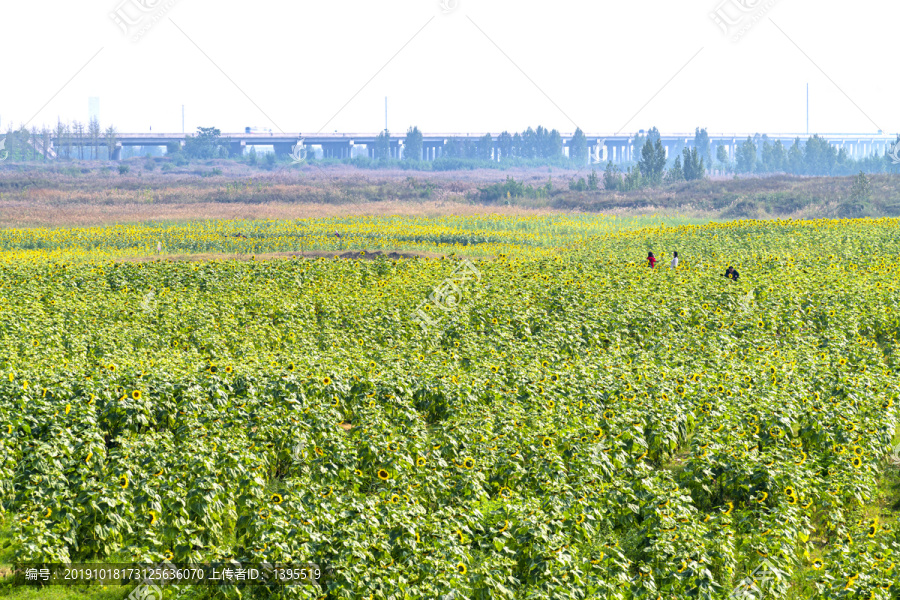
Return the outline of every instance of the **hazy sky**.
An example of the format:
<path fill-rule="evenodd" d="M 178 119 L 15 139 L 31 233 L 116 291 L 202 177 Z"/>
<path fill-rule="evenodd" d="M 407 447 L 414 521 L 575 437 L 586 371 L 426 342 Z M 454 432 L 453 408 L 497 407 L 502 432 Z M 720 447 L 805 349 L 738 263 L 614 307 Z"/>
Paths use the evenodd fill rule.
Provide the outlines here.
<path fill-rule="evenodd" d="M 810 86 L 810 132 L 900 132 L 900 83 L 893 74 L 900 56 L 895 29 L 900 17 L 900 3 L 886 0 L 838 0 L 532 1 L 417 0 L 316 2 L 273 0 L 39 0 L 31 2 L 0 0 L 4 55 L 0 91 L 0 128 L 9 124 L 50 125 L 61 119 L 88 120 L 88 97 L 99 96 L 101 124 L 113 124 L 122 132 L 180 132 L 184 103 L 186 130 L 213 125 L 228 133 L 249 126 L 294 132 L 373 132 L 384 128 L 384 98 L 388 96 L 388 127 L 398 133 L 413 124 L 428 132 L 494 132 L 536 126 L 601 133 L 630 132 L 655 125 L 665 132 L 687 132 L 704 125 L 712 132 L 806 132 L 806 83 Z M 709 15 L 731 23 L 728 36 Z"/>

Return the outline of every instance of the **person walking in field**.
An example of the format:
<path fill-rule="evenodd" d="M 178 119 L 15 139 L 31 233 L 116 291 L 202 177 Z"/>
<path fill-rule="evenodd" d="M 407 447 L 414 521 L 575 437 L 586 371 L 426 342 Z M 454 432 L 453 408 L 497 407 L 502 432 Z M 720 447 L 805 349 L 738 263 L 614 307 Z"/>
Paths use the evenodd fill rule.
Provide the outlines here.
<path fill-rule="evenodd" d="M 679 262 L 678 253 L 676 250 L 674 253 L 673 251 L 673 258 L 669 267 L 673 269 L 677 268 Z"/>
<path fill-rule="evenodd" d="M 652 252 L 649 252 L 648 255 L 647 259 L 649 264 L 650 269 L 654 268 L 655 264 L 657 261 Z"/>

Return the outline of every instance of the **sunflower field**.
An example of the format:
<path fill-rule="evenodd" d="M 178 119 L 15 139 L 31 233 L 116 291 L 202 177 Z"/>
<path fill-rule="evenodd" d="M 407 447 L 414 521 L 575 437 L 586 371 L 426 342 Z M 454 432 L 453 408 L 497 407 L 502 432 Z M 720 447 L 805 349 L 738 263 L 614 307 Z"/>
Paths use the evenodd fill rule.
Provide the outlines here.
<path fill-rule="evenodd" d="M 900 488 L 896 487 L 900 358 L 900 220 L 782 221 L 688 224 L 571 216 L 539 218 L 360 219 L 124 226 L 78 230 L 12 230 L 0 232 L 0 487 L 5 553 L 21 562 L 313 562 L 331 568 L 325 587 L 188 589 L 179 597 L 375 599 L 899 598 L 900 594 Z M 402 248 L 446 253 L 442 259 L 125 260 L 152 254 L 159 239 L 180 252 L 258 253 L 303 250 Z M 471 260 L 480 276 L 458 287 L 455 305 L 426 308 L 441 319 L 428 328 L 412 315 L 458 267 L 462 256 Z M 737 282 L 721 276 L 729 265 L 741 272 Z M 650 250 L 661 260 L 653 270 L 644 259 Z M 672 250 L 682 258 L 677 269 L 668 268 Z"/>

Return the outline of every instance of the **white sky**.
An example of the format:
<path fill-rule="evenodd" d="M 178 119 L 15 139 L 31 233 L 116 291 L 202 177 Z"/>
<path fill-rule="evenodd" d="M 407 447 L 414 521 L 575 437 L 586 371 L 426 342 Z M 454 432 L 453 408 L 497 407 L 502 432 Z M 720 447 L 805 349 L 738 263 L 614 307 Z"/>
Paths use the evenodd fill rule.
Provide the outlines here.
<path fill-rule="evenodd" d="M 709 16 L 723 0 L 628 0 L 618 1 L 444 0 L 450 12 L 443 14 L 439 0 L 342 1 L 229 0 L 0 0 L 3 57 L 0 62 L 0 126 L 5 131 L 9 122 L 53 125 L 57 118 L 87 121 L 89 96 L 99 96 L 101 125 L 114 124 L 120 132 L 181 132 L 181 104 L 186 105 L 186 130 L 213 125 L 228 133 L 250 126 L 311 134 L 319 131 L 374 132 L 384 128 L 384 97 L 389 96 L 388 127 L 399 134 L 412 124 L 427 132 L 514 132 L 532 126 L 602 133 L 631 132 L 657 125 L 664 132 L 687 132 L 704 125 L 712 132 L 806 132 L 806 82 L 810 90 L 810 132 L 828 133 L 900 132 L 900 82 L 893 74 L 900 56 L 895 28 L 900 19 L 900 2 L 884 0 L 725 0 L 721 15 L 738 16 L 738 3 L 768 11 L 737 43 L 728 39 Z M 121 7 L 120 15 L 137 16 L 140 3 L 155 7 L 149 16 L 171 2 L 169 11 L 138 41 L 130 41 L 109 16 Z"/>

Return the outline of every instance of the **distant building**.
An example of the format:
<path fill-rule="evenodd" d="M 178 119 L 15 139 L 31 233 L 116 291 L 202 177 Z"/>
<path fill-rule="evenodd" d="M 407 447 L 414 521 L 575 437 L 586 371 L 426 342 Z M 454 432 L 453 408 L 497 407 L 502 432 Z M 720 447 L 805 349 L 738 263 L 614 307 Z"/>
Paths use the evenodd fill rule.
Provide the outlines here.
<path fill-rule="evenodd" d="M 88 118 L 89 121 L 95 118 L 99 121 L 100 117 L 100 99 L 97 97 L 90 97 L 88 101 L 88 109 L 89 113 Z"/>

